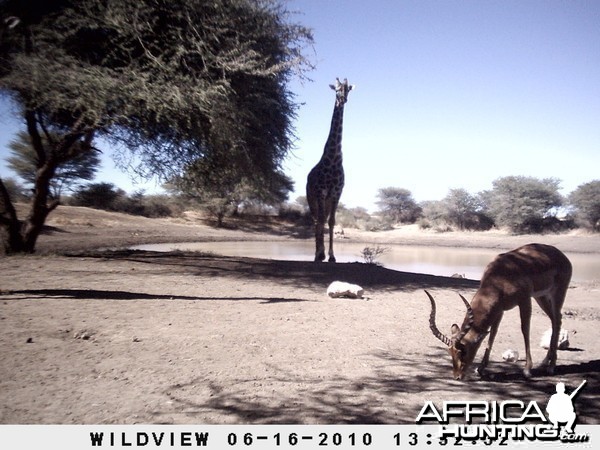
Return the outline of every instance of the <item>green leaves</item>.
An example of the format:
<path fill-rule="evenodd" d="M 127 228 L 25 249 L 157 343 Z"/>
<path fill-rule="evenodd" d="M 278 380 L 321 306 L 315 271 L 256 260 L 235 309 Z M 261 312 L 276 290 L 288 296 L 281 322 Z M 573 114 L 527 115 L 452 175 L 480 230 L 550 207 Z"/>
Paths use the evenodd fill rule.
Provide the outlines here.
<path fill-rule="evenodd" d="M 91 129 L 135 152 L 150 172 L 172 176 L 194 160 L 216 149 L 242 147 L 259 170 L 271 170 L 279 166 L 291 146 L 296 105 L 292 101 L 293 95 L 286 89 L 291 76 L 302 74 L 313 67 L 303 55 L 303 48 L 312 42 L 310 30 L 289 22 L 290 15 L 277 0 L 177 0 L 171 1 L 83 0 L 78 2 L 52 2 L 43 15 L 29 16 L 13 2 L 4 3 L 0 8 L 23 14 L 23 20 L 11 33 L 2 50 L 2 57 L 9 69 L 0 76 L 0 90 L 14 93 L 26 108 L 42 112 L 43 122 L 38 126 L 79 132 Z M 157 154 L 171 151 L 178 156 L 166 166 Z M 176 147 L 184 147 L 187 151 L 176 151 Z"/>
<path fill-rule="evenodd" d="M 507 226 L 511 231 L 520 233 L 529 232 L 540 232 L 543 228 L 543 220 L 554 216 L 556 208 L 562 207 L 563 199 L 559 192 L 560 181 L 554 178 L 540 179 L 524 176 L 507 176 L 495 180 L 491 191 L 484 193 L 485 202 L 497 226 Z"/>
<path fill-rule="evenodd" d="M 600 180 L 595 180 L 590 182 L 582 184 L 574 191 L 569 195 L 569 201 L 575 210 L 575 213 L 578 219 L 582 221 L 588 227 L 595 231 L 600 231 Z"/>
<path fill-rule="evenodd" d="M 118 160 L 137 162 L 136 173 L 157 175 L 165 180 L 188 175 L 197 162 L 209 161 L 212 167 L 209 178 L 201 182 L 211 188 L 211 178 L 238 184 L 241 170 L 256 187 L 261 180 L 281 177 L 280 167 L 291 146 L 296 106 L 287 85 L 292 76 L 301 76 L 313 66 L 304 55 L 304 49 L 313 42 L 309 29 L 290 22 L 290 15 L 279 0 L 46 0 L 6 0 L 0 4 L 0 17 L 17 16 L 20 23 L 0 33 L 0 93 L 9 94 L 22 108 L 29 134 L 39 155 L 44 155 L 42 136 L 61 135 L 60 152 L 77 153 L 76 143 L 89 136 L 102 136 L 119 150 Z M 48 159 L 43 169 L 36 173 L 34 201 L 39 211 L 33 231 L 39 231 L 48 211 L 46 205 L 50 180 L 55 175 L 56 161 Z M 31 252 L 35 241 L 33 236 L 25 247 Z"/>

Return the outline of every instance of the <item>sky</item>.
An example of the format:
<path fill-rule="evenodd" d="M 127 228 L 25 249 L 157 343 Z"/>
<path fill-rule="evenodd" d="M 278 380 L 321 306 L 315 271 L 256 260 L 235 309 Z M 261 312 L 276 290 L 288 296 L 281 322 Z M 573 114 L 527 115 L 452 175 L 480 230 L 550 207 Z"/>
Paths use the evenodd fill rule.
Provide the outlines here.
<path fill-rule="evenodd" d="M 417 201 L 443 199 L 451 188 L 463 188 L 473 193 L 492 188 L 492 181 L 502 176 L 517 175 L 561 179 L 562 194 L 568 194 L 580 185 L 600 177 L 600 0 L 553 0 L 409 0 L 289 0 L 288 9 L 296 12 L 291 19 L 313 29 L 315 44 L 305 52 L 317 65 L 309 75 L 311 82 L 292 81 L 290 87 L 300 105 L 295 124 L 297 141 L 283 168 L 296 184 L 290 199 L 305 194 L 306 175 L 321 157 L 329 129 L 335 94 L 328 86 L 338 77 L 356 85 L 345 107 L 343 145 L 346 184 L 340 201 L 348 207 L 362 206 L 374 212 L 379 188 L 398 187 L 410 190 Z M 156 182 L 132 184 L 129 176 L 113 168 L 109 149 L 105 149 L 103 170 L 95 180 L 112 182 L 129 191 L 140 189 L 157 190 Z M 4 159 L 7 143 L 18 124 L 0 103 L 0 175 L 7 175 Z"/>

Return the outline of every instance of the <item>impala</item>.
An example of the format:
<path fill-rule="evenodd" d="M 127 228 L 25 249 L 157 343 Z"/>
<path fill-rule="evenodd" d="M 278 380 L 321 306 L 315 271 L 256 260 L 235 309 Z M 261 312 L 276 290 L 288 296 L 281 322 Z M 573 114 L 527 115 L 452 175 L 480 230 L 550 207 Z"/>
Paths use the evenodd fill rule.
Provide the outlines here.
<path fill-rule="evenodd" d="M 532 362 L 529 337 L 532 308 L 531 297 L 535 298 L 540 307 L 552 322 L 552 332 L 550 346 L 541 366 L 546 366 L 549 374 L 554 372 L 559 335 L 562 317 L 561 310 L 572 274 L 572 266 L 568 258 L 555 247 L 541 244 L 529 244 L 499 255 L 486 267 L 478 289 L 470 304 L 463 296 L 459 294 L 467 309 L 466 315 L 461 327 L 456 324 L 452 325 L 451 338 L 441 333 L 435 324 L 436 308 L 435 300 L 429 292 L 425 291 L 431 303 L 430 327 L 435 337 L 447 345 L 452 359 L 454 379 L 462 379 L 473 361 L 484 338 L 489 333 L 488 343 L 479 370 L 480 375 L 487 365 L 494 340 L 504 312 L 518 306 L 520 311 L 521 329 L 524 337 L 526 357 L 524 374 L 528 379 L 531 375 Z"/>

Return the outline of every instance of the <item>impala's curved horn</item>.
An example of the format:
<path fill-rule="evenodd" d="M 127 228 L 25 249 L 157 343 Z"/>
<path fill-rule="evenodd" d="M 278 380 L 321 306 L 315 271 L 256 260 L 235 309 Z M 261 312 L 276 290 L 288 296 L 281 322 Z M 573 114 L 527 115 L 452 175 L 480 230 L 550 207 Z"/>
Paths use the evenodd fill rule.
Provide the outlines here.
<path fill-rule="evenodd" d="M 436 306 L 435 301 L 431 294 L 425 289 L 425 292 L 429 298 L 431 303 L 430 325 L 430 328 L 434 336 L 444 343 L 446 346 L 451 347 L 453 342 L 447 336 L 440 332 L 436 325 L 435 321 L 436 311 Z"/>
<path fill-rule="evenodd" d="M 462 329 L 455 342 L 459 343 L 462 339 L 468 332 L 471 328 L 473 324 L 474 320 L 474 316 L 473 311 L 468 301 L 459 293 L 460 298 L 461 298 L 465 305 L 467 309 L 467 314 L 468 320 L 466 326 Z"/>
<path fill-rule="evenodd" d="M 9 16 L 4 19 L 4 21 L 9 30 L 15 27 L 20 23 L 20 19 L 18 17 L 14 16 Z"/>

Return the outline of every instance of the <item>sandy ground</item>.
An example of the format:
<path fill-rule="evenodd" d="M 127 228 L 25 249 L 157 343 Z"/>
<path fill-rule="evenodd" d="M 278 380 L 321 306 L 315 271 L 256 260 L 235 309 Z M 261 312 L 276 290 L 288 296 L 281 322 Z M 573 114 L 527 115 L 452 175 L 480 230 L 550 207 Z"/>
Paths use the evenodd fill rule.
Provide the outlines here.
<path fill-rule="evenodd" d="M 0 258 L 0 423 L 120 423 L 210 424 L 241 423 L 341 424 L 346 423 L 413 423 L 426 400 L 535 400 L 545 406 L 558 381 L 565 381 L 568 392 L 588 380 L 575 402 L 579 423 L 600 423 L 600 280 L 572 283 L 565 303 L 563 327 L 570 331 L 571 348 L 560 352 L 556 375 L 549 376 L 537 370 L 529 381 L 521 376 L 524 351 L 517 310 L 505 314 L 492 354 L 489 378 L 452 381 L 450 359 L 441 343 L 433 337 L 428 326 L 429 303 L 422 289 L 429 289 L 439 301 L 438 324 L 443 332 L 465 315 L 457 291 L 469 298 L 477 289 L 477 281 L 403 273 L 364 264 L 317 264 L 307 261 L 277 261 L 185 253 L 159 253 L 116 250 L 127 245 L 156 242 L 297 239 L 309 238 L 310 231 L 263 220 L 236 222 L 230 229 L 215 229 L 201 223 L 193 215 L 177 220 L 153 220 L 78 208 L 60 207 L 48 221 L 48 232 L 39 239 L 39 255 Z M 600 236 L 581 234 L 512 237 L 502 233 L 425 233 L 409 228 L 376 234 L 345 230 L 346 237 L 357 242 L 509 249 L 531 241 L 550 243 L 566 251 L 600 254 Z M 328 284 L 336 279 L 357 283 L 365 288 L 365 299 L 331 299 L 324 295 Z M 537 344 L 550 322 L 535 304 L 532 320 L 533 363 L 542 361 L 546 351 Z M 518 349 L 522 359 L 516 363 L 502 362 L 501 353 L 508 348 Z"/>

